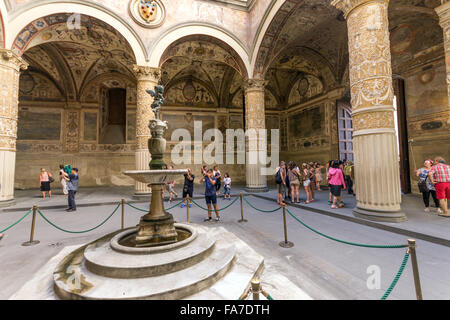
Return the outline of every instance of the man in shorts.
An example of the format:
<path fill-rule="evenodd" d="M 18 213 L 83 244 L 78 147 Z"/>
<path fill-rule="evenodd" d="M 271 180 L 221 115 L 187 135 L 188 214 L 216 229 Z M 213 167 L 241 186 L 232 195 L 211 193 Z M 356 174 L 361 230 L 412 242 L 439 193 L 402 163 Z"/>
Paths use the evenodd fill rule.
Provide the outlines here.
<path fill-rule="evenodd" d="M 430 180 L 434 185 L 436 192 L 437 197 L 439 200 L 442 211 L 439 215 L 445 217 L 450 217 L 448 213 L 448 199 L 450 199 L 450 165 L 447 165 L 445 159 L 441 157 L 435 157 L 435 164 L 429 171 L 429 176 Z"/>
<path fill-rule="evenodd" d="M 217 199 L 215 183 L 216 185 L 216 179 L 213 174 L 213 169 L 208 169 L 207 174 L 203 177 L 202 182 L 204 182 L 205 190 L 205 197 L 206 203 L 208 207 L 208 218 L 205 219 L 205 221 L 212 221 L 212 206 L 213 204 L 214 208 L 216 215 L 216 221 L 220 221 L 219 210 L 217 206 Z"/>

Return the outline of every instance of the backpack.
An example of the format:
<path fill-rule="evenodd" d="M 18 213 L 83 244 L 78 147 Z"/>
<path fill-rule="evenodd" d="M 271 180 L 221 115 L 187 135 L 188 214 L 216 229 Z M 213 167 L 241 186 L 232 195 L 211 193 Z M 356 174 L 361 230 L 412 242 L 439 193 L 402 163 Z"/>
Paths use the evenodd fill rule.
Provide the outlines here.
<path fill-rule="evenodd" d="M 429 190 L 428 186 L 427 185 L 427 181 L 428 177 L 424 178 L 420 178 L 418 182 L 418 187 L 420 192 L 425 193 L 423 192 L 428 192 Z"/>
<path fill-rule="evenodd" d="M 281 168 L 276 172 L 275 176 L 275 180 L 276 184 L 280 184 L 282 183 L 281 172 Z"/>
<path fill-rule="evenodd" d="M 72 171 L 71 165 L 66 165 L 64 168 L 64 172 L 68 174 L 68 175 L 71 174 L 71 169 Z"/>

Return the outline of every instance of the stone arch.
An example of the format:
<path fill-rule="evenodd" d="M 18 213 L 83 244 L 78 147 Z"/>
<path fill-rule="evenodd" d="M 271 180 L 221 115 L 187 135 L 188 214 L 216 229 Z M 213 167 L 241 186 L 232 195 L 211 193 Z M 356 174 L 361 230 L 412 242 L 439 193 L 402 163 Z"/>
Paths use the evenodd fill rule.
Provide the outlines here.
<path fill-rule="evenodd" d="M 128 23 L 122 18 L 101 5 L 93 4 L 88 5 L 79 2 L 75 4 L 71 3 L 60 3 L 34 4 L 22 10 L 12 18 L 9 24 L 8 34 L 6 34 L 6 39 L 5 44 L 7 48 L 15 49 L 20 54 L 25 51 L 29 42 L 34 35 L 39 33 L 38 27 L 32 25 L 33 22 L 42 17 L 63 13 L 77 13 L 97 19 L 117 31 L 120 35 L 126 39 L 133 52 L 138 65 L 147 65 L 147 52 L 144 44 L 142 40 Z M 20 50 L 14 48 L 19 35 L 28 28 L 33 28 L 37 30 L 26 42 Z"/>
<path fill-rule="evenodd" d="M 249 77 L 250 67 L 248 49 L 240 40 L 230 33 L 217 26 L 203 23 L 191 23 L 187 24 L 179 25 L 169 30 L 165 33 L 157 40 L 153 49 L 150 53 L 150 58 L 149 60 L 152 67 L 160 67 L 163 61 L 164 54 L 171 45 L 184 38 L 192 36 L 205 36 L 222 43 L 236 54 L 244 68 L 243 67 L 242 73 L 244 77 Z"/>

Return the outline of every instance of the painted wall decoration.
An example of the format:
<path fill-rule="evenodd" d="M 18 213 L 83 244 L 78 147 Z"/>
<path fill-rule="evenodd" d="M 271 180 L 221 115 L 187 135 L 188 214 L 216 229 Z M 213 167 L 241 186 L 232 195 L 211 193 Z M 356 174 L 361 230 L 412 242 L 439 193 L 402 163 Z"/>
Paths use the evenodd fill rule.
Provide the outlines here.
<path fill-rule="evenodd" d="M 305 109 L 288 116 L 288 143 L 290 151 L 299 150 L 305 148 L 318 147 L 329 144 L 329 140 L 326 136 L 326 122 L 326 113 L 324 104 L 314 107 Z"/>
<path fill-rule="evenodd" d="M 36 100 L 51 101 L 64 101 L 64 97 L 60 91 L 52 81 L 44 75 L 39 73 L 31 72 L 25 72 L 20 75 L 19 90 L 19 100 L 22 101 Z"/>
<path fill-rule="evenodd" d="M 98 121 L 96 112 L 86 112 L 85 111 L 84 116 L 83 141 L 97 141 L 97 136 L 98 132 L 97 121 Z"/>
<path fill-rule="evenodd" d="M 391 32 L 391 50 L 392 54 L 400 54 L 406 51 L 412 44 L 414 40 L 415 34 L 413 29 L 409 24 L 405 24 L 397 27 Z"/>
<path fill-rule="evenodd" d="M 136 113 L 134 112 L 127 112 L 127 135 L 126 137 L 127 141 L 135 141 L 136 139 Z"/>
<path fill-rule="evenodd" d="M 162 121 L 168 121 L 169 126 L 167 131 L 165 137 L 167 141 L 171 141 L 171 137 L 174 130 L 179 129 L 185 129 L 189 131 L 191 135 L 191 139 L 194 140 L 194 121 L 202 121 L 202 132 L 203 134 L 206 130 L 215 128 L 215 117 L 212 115 L 198 114 L 194 113 L 178 114 L 168 114 L 163 112 L 162 117 Z"/>
<path fill-rule="evenodd" d="M 324 88 L 323 84 L 320 79 L 312 75 L 305 75 L 299 78 L 294 85 L 289 96 L 289 105 L 294 105 L 308 100 L 312 98 L 320 95 L 324 92 Z"/>
<path fill-rule="evenodd" d="M 58 109 L 56 111 L 30 107 L 20 107 L 19 113 L 18 130 L 18 140 L 48 140 L 59 141 L 61 138 L 61 113 Z"/>
<path fill-rule="evenodd" d="M 233 114 L 229 116 L 229 128 L 232 129 L 242 129 L 244 128 L 243 121 L 243 115 L 241 114 Z"/>
<path fill-rule="evenodd" d="M 209 89 L 202 84 L 192 79 L 188 79 L 187 81 L 179 83 L 170 87 L 166 93 L 165 105 L 183 105 L 190 106 L 194 105 L 213 106 L 217 106 L 217 101 L 215 101 L 214 96 L 210 89 Z"/>

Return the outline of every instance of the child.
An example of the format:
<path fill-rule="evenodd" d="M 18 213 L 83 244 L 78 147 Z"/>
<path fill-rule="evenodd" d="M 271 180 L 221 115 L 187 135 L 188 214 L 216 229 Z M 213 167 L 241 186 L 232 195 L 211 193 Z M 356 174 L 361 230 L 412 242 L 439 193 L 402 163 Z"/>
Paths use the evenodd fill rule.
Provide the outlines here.
<path fill-rule="evenodd" d="M 174 195 L 176 199 L 178 196 L 174 189 L 175 184 L 175 180 L 174 180 L 167 182 L 166 187 L 166 188 L 169 193 L 169 203 L 173 202 L 172 201 L 173 195 Z M 169 171 L 174 169 L 173 166 L 168 166 Z"/>
<path fill-rule="evenodd" d="M 231 179 L 228 173 L 225 173 L 224 184 L 224 199 L 232 200 L 231 199 Z"/>
<path fill-rule="evenodd" d="M 186 170 L 188 171 L 184 176 L 185 179 L 183 189 L 183 196 L 182 194 L 183 199 L 183 203 L 181 204 L 181 208 L 185 208 L 185 205 L 189 205 L 189 208 L 193 207 L 192 206 L 192 202 L 194 183 L 195 176 L 196 175 L 192 174 L 192 170 L 189 168 Z M 189 196 L 188 203 L 185 204 L 187 197 L 188 196 Z"/>
<path fill-rule="evenodd" d="M 202 182 L 204 182 L 205 190 L 205 197 L 206 203 L 208 207 L 208 217 L 203 221 L 212 221 L 212 211 L 211 204 L 212 206 L 213 204 L 216 215 L 216 222 L 220 221 L 219 210 L 217 206 L 217 199 L 215 183 L 216 185 L 216 179 L 213 175 L 213 171 L 214 170 L 210 169 L 207 171 L 207 175 L 203 177 Z"/>
<path fill-rule="evenodd" d="M 76 168 L 72 168 L 71 170 L 71 174 L 67 177 L 64 176 L 64 179 L 68 182 L 67 186 L 68 190 L 68 205 L 69 207 L 65 210 L 68 212 L 76 211 L 75 195 L 78 190 L 78 185 L 79 181 L 78 174 L 78 169 Z"/>

